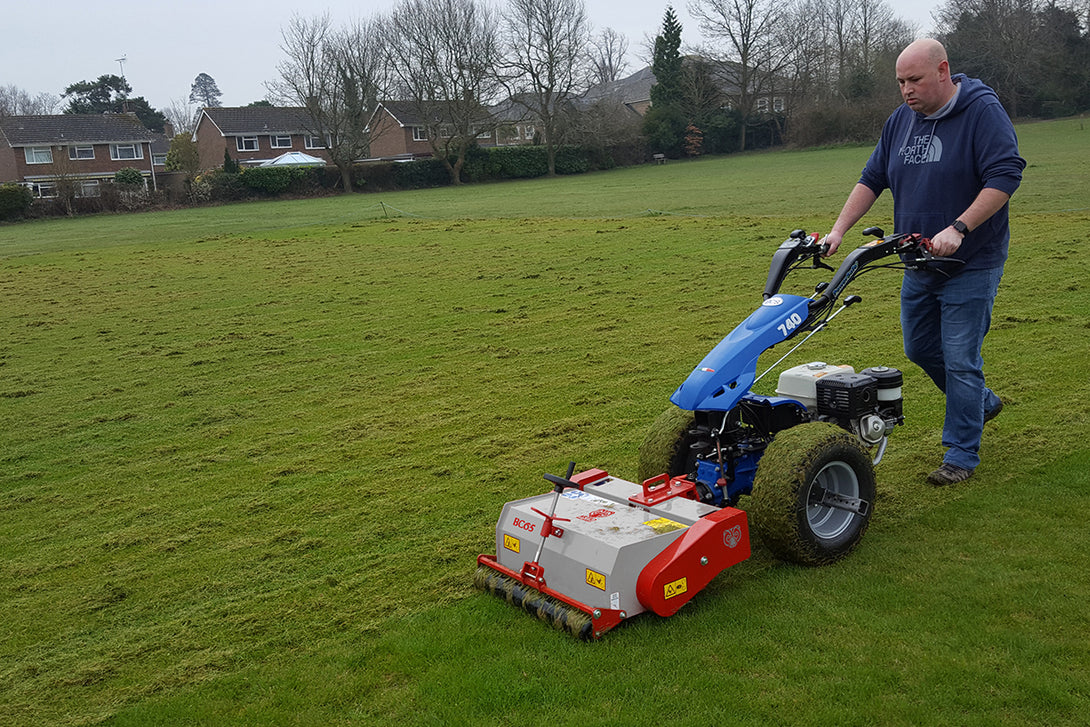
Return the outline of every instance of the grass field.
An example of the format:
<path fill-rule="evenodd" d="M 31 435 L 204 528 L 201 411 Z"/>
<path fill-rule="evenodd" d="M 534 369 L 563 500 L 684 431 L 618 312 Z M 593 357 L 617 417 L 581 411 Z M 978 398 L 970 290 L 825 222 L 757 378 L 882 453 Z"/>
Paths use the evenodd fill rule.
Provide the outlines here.
<path fill-rule="evenodd" d="M 1083 725 L 1090 706 L 1090 589 L 1085 567 L 1090 503 L 1090 390 L 1085 375 L 1090 309 L 1086 244 L 1090 227 L 1090 129 L 1074 119 L 1018 127 L 1027 174 L 1013 204 L 1014 243 L 985 351 L 987 373 L 1009 406 L 985 431 L 982 468 L 963 486 L 935 491 L 922 478 L 940 459 L 941 397 L 900 352 L 896 273 L 865 275 L 854 290 L 865 299 L 789 360 L 896 366 L 904 370 L 906 418 L 880 467 L 876 516 L 860 549 L 835 567 L 807 569 L 778 564 L 763 552 L 724 574 L 672 619 L 640 616 L 595 644 L 580 644 L 469 586 L 477 553 L 490 551 L 501 504 L 546 489 L 541 472 L 561 472 L 569 459 L 632 478 L 643 431 L 702 355 L 758 303 L 771 253 L 791 229 L 829 226 L 870 150 L 862 147 L 742 155 L 553 180 L 0 225 L 0 725 L 695 724 Z M 889 227 L 890 208 L 884 200 L 864 222 Z M 794 282 L 803 291 L 822 277 L 806 273 Z"/>

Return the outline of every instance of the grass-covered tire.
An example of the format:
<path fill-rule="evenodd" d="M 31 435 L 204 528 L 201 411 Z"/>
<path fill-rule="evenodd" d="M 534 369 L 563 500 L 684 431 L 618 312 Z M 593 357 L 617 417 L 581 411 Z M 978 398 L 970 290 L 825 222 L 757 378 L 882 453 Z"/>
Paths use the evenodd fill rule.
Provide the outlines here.
<path fill-rule="evenodd" d="M 779 432 L 763 454 L 755 476 L 750 507 L 755 531 L 770 550 L 782 560 L 813 566 L 828 564 L 842 558 L 858 544 L 867 528 L 873 508 L 876 490 L 872 460 L 853 435 L 832 424 L 814 421 Z M 865 500 L 868 506 L 865 514 L 819 504 L 824 488 L 842 496 Z"/>
<path fill-rule="evenodd" d="M 638 450 L 638 481 L 642 482 L 647 479 L 666 473 L 672 476 L 688 473 L 691 468 L 695 468 L 695 458 L 690 449 L 692 438 L 689 432 L 694 426 L 694 413 L 673 406 L 662 412 L 653 422 Z"/>

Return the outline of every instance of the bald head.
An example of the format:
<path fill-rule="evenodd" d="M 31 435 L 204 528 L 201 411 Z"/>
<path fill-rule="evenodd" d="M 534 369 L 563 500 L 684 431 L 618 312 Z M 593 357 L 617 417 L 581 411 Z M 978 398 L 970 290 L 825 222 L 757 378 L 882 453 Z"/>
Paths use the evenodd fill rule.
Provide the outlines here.
<path fill-rule="evenodd" d="M 941 42 L 930 38 L 924 38 L 913 42 L 904 49 L 897 59 L 898 67 L 903 61 L 916 60 L 921 60 L 936 66 L 942 62 L 948 62 L 946 51 Z"/>
<path fill-rule="evenodd" d="M 940 109 L 952 98 L 956 90 L 950 76 L 949 65 L 945 49 L 939 41 L 932 39 L 920 39 L 907 46 L 898 57 L 896 67 L 897 78 L 904 101 L 913 110 L 928 116 Z"/>

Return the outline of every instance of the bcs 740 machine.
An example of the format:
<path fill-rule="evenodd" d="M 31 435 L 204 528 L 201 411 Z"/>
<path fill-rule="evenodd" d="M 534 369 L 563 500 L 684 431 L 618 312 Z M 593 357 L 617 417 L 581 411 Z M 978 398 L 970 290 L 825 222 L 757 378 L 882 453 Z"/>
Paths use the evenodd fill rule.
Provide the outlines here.
<path fill-rule="evenodd" d="M 772 369 L 859 297 L 849 296 L 836 305 L 848 285 L 868 269 L 928 266 L 959 261 L 931 256 L 927 241 L 916 234 L 886 235 L 876 227 L 863 232 L 878 238 L 851 252 L 831 277 L 809 297 L 778 293 L 788 273 L 800 267 L 833 269 L 822 262 L 824 246 L 798 229 L 774 253 L 762 304 L 715 347 L 671 396 L 673 406 L 657 418 L 640 449 L 639 485 L 594 469 L 575 474 L 573 463 L 565 477 L 546 474 L 553 491 L 505 504 L 495 532 L 496 555 L 479 556 L 475 584 L 582 638 L 597 638 L 626 619 L 649 609 L 662 617 L 672 615 L 723 570 L 750 556 L 748 514 L 734 507 L 742 495 L 749 495 L 753 527 L 770 550 L 783 559 L 807 565 L 827 564 L 847 554 L 859 541 L 867 528 L 875 497 L 874 465 L 882 458 L 891 429 L 903 422 L 900 371 L 880 366 L 862 370 L 814 362 L 781 372 L 775 397 L 753 394 L 758 357 L 772 346 L 807 333 Z"/>

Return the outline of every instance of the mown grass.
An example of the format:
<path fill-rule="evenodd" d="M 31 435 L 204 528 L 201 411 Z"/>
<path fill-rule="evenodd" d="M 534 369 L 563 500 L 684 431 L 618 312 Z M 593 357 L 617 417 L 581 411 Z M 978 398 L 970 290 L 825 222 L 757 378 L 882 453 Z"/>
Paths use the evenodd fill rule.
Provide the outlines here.
<path fill-rule="evenodd" d="M 985 352 L 990 379 L 1010 405 L 985 433 L 984 465 L 965 487 L 934 491 L 921 478 L 940 458 L 941 396 L 902 358 L 897 327 L 896 274 L 875 273 L 858 281 L 864 300 L 795 357 L 904 368 L 907 418 L 878 472 L 882 500 L 861 550 L 836 567 L 812 570 L 779 565 L 762 553 L 722 576 L 672 620 L 640 617 L 595 645 L 578 644 L 469 587 L 475 555 L 490 548 L 501 503 L 542 490 L 541 472 L 562 470 L 569 459 L 631 477 L 644 429 L 697 360 L 757 302 L 771 251 L 793 227 L 820 229 L 834 217 L 869 150 L 858 148 L 754 155 L 514 184 L 0 226 L 0 594 L 0 724 L 447 724 L 552 722 L 566 724 L 744 723 L 1077 724 L 1090 702 L 1085 574 L 1089 390 L 1082 373 L 1089 323 L 1085 240 L 1090 223 L 1083 183 L 1090 163 L 1090 134 L 1077 119 L 1018 128 L 1029 169 L 1014 206 L 1015 242 Z M 867 222 L 885 224 L 889 208 L 879 207 Z M 800 276 L 799 290 L 821 277 Z"/>

